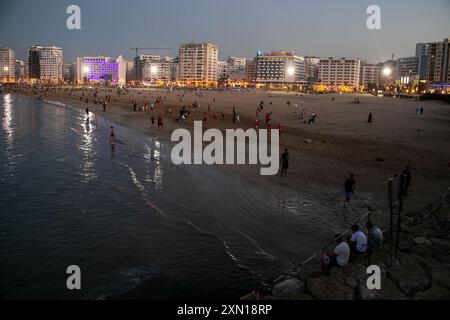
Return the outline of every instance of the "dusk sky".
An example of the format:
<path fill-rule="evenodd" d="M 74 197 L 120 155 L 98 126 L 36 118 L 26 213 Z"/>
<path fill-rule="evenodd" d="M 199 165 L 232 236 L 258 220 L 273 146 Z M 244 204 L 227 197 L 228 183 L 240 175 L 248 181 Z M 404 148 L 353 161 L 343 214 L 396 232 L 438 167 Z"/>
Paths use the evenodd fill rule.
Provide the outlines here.
<path fill-rule="evenodd" d="M 282 49 L 295 51 L 301 55 L 316 55 L 322 57 L 358 57 L 371 62 L 378 62 L 389 58 L 394 51 L 397 57 L 414 55 L 416 42 L 441 41 L 450 35 L 450 0 L 434 0 L 430 1 L 416 0 L 322 0 L 318 1 L 288 0 L 267 1 L 263 0 L 115 0 L 41 0 L 37 1 L 15 0 L 0 0 L 0 45 L 14 49 L 18 58 L 26 58 L 28 47 L 34 44 L 59 46 L 63 48 L 65 62 L 73 61 L 77 56 L 102 55 L 115 56 L 122 55 L 129 60 L 135 55 L 128 48 L 137 46 L 144 47 L 166 47 L 174 49 L 160 53 L 176 57 L 179 43 L 195 41 L 208 41 L 220 45 L 219 54 L 222 60 L 230 55 L 253 57 L 258 50 Z M 81 6 L 82 30 L 67 30 L 66 25 L 66 9 L 71 3 Z M 381 7 L 382 30 L 368 30 L 366 26 L 366 7 L 374 3 Z"/>

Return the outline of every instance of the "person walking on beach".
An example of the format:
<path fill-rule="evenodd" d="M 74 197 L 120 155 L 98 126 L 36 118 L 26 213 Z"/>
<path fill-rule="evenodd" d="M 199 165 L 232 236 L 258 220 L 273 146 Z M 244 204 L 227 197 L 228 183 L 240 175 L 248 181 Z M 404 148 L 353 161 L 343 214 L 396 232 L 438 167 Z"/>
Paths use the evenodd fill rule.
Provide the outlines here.
<path fill-rule="evenodd" d="M 420 115 L 423 116 L 424 110 L 424 108 L 422 107 L 420 107 Z"/>
<path fill-rule="evenodd" d="M 409 166 L 406 166 L 405 171 L 404 169 L 403 174 L 405 178 L 405 188 L 404 195 L 407 196 L 408 191 L 410 184 L 412 180 L 412 175 L 411 170 Z"/>
<path fill-rule="evenodd" d="M 281 156 L 281 160 L 282 166 L 280 177 L 287 177 L 287 171 L 289 164 L 289 155 L 287 147 L 284 152 Z"/>
<path fill-rule="evenodd" d="M 150 121 L 151 119 L 151 127 L 153 127 L 155 123 L 155 118 L 152 114 Z"/>
<path fill-rule="evenodd" d="M 158 129 L 163 128 L 163 120 L 161 116 L 159 116 L 157 122 L 158 120 L 158 124 L 156 125 L 158 125 Z"/>
<path fill-rule="evenodd" d="M 106 99 L 103 103 L 103 111 L 106 112 L 106 106 L 107 104 Z"/>
<path fill-rule="evenodd" d="M 372 123 L 373 119 L 372 113 L 370 113 L 368 119 L 368 123 Z"/>
<path fill-rule="evenodd" d="M 350 178 L 345 181 L 344 185 L 345 193 L 345 197 L 344 208 L 346 208 L 347 204 L 350 203 L 352 195 L 354 194 L 355 186 L 354 174 L 350 174 Z"/>

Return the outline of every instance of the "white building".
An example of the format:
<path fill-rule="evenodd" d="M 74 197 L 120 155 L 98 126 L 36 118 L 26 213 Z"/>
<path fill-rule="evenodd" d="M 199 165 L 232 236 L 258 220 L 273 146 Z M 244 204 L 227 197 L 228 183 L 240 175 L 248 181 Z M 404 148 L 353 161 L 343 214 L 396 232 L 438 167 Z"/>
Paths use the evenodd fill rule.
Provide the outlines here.
<path fill-rule="evenodd" d="M 178 81 L 191 83 L 196 82 L 204 85 L 217 82 L 219 78 L 218 61 L 218 55 L 219 49 L 217 45 L 205 42 L 206 43 L 193 43 L 181 44 L 179 50 L 179 58 Z"/>
<path fill-rule="evenodd" d="M 348 59 L 344 58 L 338 59 L 334 59 L 331 57 L 328 59 L 321 59 L 319 63 L 319 70 L 318 75 L 320 84 L 327 86 L 332 89 L 337 90 L 341 86 L 351 87 L 356 90 L 359 86 L 360 80 L 360 73 L 361 63 L 360 59 Z"/>
<path fill-rule="evenodd" d="M 298 56 L 295 52 L 289 51 L 273 51 L 271 52 L 258 52 L 257 59 L 256 82 L 260 84 L 298 84 L 302 85 L 306 84 L 305 67 L 304 57 Z"/>
<path fill-rule="evenodd" d="M 305 73 L 308 85 L 312 85 L 316 83 L 318 79 L 318 74 L 319 68 L 320 58 L 315 56 L 305 56 Z"/>
<path fill-rule="evenodd" d="M 96 56 L 90 57 L 77 58 L 76 69 L 76 75 L 75 79 L 78 83 L 82 83 L 86 81 L 103 82 L 109 82 L 116 85 L 122 85 L 126 84 L 127 62 L 120 56 L 116 58 L 101 56 Z"/>
<path fill-rule="evenodd" d="M 15 78 L 15 64 L 16 66 L 15 54 L 13 50 L 9 48 L 0 48 L 0 81 L 6 79 L 11 79 L 11 80 Z"/>
<path fill-rule="evenodd" d="M 63 66 L 63 53 L 62 49 L 58 47 L 53 46 L 51 47 L 41 47 L 39 50 L 39 68 L 40 80 L 49 81 L 53 82 L 54 81 L 59 81 L 63 80 L 62 70 Z"/>
<path fill-rule="evenodd" d="M 28 77 L 28 66 L 26 61 L 17 59 L 15 61 L 15 74 L 16 80 L 21 79 L 27 79 Z"/>
<path fill-rule="evenodd" d="M 150 60 L 146 61 L 143 67 L 142 74 L 142 81 L 148 81 L 154 83 L 158 81 L 166 83 L 173 82 L 177 82 L 177 67 L 178 63 L 176 62 L 174 58 L 169 57 L 165 56 L 166 57 L 160 57 L 159 60 Z"/>
<path fill-rule="evenodd" d="M 380 74 L 379 66 L 375 64 L 369 64 L 363 63 L 361 69 L 361 77 L 360 84 L 364 86 L 365 90 L 366 89 L 370 86 L 368 85 L 378 85 L 379 83 L 379 72 Z"/>
<path fill-rule="evenodd" d="M 229 77 L 229 72 L 228 63 L 225 61 L 218 61 L 218 79 L 221 81 L 227 80 Z"/>

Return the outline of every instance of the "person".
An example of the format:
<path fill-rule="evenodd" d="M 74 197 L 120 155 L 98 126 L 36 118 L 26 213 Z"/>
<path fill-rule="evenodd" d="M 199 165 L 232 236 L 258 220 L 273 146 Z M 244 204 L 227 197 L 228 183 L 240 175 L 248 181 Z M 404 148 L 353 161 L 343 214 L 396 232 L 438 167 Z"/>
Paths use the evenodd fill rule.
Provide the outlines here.
<path fill-rule="evenodd" d="M 287 178 L 287 172 L 289 161 L 289 155 L 287 147 L 284 152 L 281 156 L 281 160 L 282 166 L 280 177 L 283 177 L 283 173 L 285 178 L 286 176 Z"/>
<path fill-rule="evenodd" d="M 424 109 L 422 106 L 420 109 L 420 115 L 423 116 L 424 110 Z"/>
<path fill-rule="evenodd" d="M 345 193 L 345 197 L 344 208 L 346 207 L 347 203 L 350 203 L 352 195 L 354 194 L 355 186 L 354 174 L 350 174 L 350 178 L 345 181 L 344 185 Z"/>
<path fill-rule="evenodd" d="M 105 113 L 106 110 L 106 106 L 107 104 L 106 99 L 103 103 L 103 110 Z"/>
<path fill-rule="evenodd" d="M 373 117 L 371 111 L 368 118 L 368 123 L 372 123 Z"/>
<path fill-rule="evenodd" d="M 161 116 L 159 116 L 157 121 L 158 123 L 157 125 L 159 130 L 160 127 L 163 128 L 163 120 Z"/>
<path fill-rule="evenodd" d="M 155 118 L 152 114 L 150 121 L 151 119 L 151 127 L 153 127 L 155 123 Z"/>
<path fill-rule="evenodd" d="M 376 226 L 374 226 L 370 220 L 366 224 L 368 231 L 370 242 L 370 247 L 371 251 L 377 251 L 381 246 L 383 242 L 383 234 L 381 230 Z"/>
<path fill-rule="evenodd" d="M 336 266 L 343 267 L 348 265 L 350 257 L 351 252 L 348 243 L 344 241 L 343 236 L 339 234 L 335 234 L 334 238 L 337 244 L 333 252 L 330 252 L 323 255 L 323 263 L 321 268 L 325 275 L 330 275 L 330 270 L 332 266 Z"/>
<path fill-rule="evenodd" d="M 110 134 L 110 143 L 115 144 L 115 134 L 113 126 L 111 126 L 110 129 L 111 129 Z"/>
<path fill-rule="evenodd" d="M 355 224 L 353 225 L 352 226 L 352 231 L 353 233 L 350 240 L 350 248 L 352 252 L 359 253 L 365 253 L 367 250 L 368 243 L 367 241 L 367 237 L 363 232 L 359 230 L 359 226 Z"/>

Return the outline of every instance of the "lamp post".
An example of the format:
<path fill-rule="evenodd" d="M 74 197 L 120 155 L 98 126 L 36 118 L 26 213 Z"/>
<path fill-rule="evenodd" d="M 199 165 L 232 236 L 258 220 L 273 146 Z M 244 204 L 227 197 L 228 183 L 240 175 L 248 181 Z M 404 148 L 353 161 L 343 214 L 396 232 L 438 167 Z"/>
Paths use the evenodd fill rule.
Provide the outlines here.
<path fill-rule="evenodd" d="M 289 66 L 287 69 L 287 74 L 291 79 L 292 86 L 292 90 L 293 90 L 294 84 L 293 77 L 295 73 L 295 68 L 293 66 Z"/>

